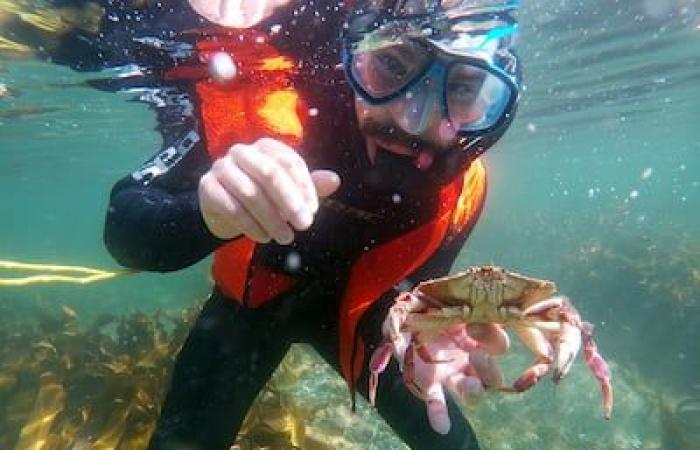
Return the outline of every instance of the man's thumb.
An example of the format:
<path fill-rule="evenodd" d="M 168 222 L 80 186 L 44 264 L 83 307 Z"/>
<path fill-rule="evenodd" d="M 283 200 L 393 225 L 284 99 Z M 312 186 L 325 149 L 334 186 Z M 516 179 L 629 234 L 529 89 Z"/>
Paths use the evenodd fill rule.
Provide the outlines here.
<path fill-rule="evenodd" d="M 337 173 L 330 170 L 317 170 L 311 173 L 312 180 L 313 180 L 318 196 L 321 198 L 328 197 L 336 191 L 340 185 L 341 181 Z"/>

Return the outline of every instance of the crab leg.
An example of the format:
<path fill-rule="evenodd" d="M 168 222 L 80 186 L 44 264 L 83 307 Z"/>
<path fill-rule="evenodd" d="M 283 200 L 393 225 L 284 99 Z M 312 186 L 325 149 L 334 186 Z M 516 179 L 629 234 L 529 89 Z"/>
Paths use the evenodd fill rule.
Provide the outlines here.
<path fill-rule="evenodd" d="M 559 313 L 559 318 L 561 325 L 561 329 L 559 333 L 553 334 L 553 341 L 556 351 L 553 379 L 556 384 L 567 375 L 582 345 L 582 337 L 585 332 L 583 323 L 578 312 L 573 306 L 567 297 L 561 296 L 562 304 Z"/>
<path fill-rule="evenodd" d="M 427 342 L 432 335 L 427 333 L 414 333 L 412 341 L 415 343 L 414 348 L 417 354 L 424 362 L 433 364 L 446 363 L 450 362 L 454 360 L 454 358 L 450 357 L 442 352 L 442 354 L 433 356 L 430 352 L 426 347 L 424 343 Z"/>
<path fill-rule="evenodd" d="M 551 319 L 550 314 L 551 311 L 558 311 L 566 302 L 566 298 L 562 296 L 557 296 L 535 303 L 522 311 L 523 316 L 528 317 L 536 316 L 545 319 L 543 320 Z"/>
<path fill-rule="evenodd" d="M 440 334 L 444 331 L 444 329 L 450 326 L 464 323 L 464 319 L 462 316 L 454 315 L 446 315 L 441 310 L 416 313 L 409 313 L 407 316 L 403 326 L 415 332 L 419 332 L 426 333 L 427 336 L 432 336 Z"/>
<path fill-rule="evenodd" d="M 567 297 L 559 295 L 537 303 L 524 310 L 522 314 L 528 318 L 531 325 L 545 332 L 555 349 L 553 379 L 556 384 L 568 373 L 581 347 L 582 339 L 581 320 L 579 314 L 571 304 Z"/>
<path fill-rule="evenodd" d="M 556 334 L 553 339 L 556 352 L 554 365 L 553 378 L 554 382 L 557 383 L 566 376 L 572 366 L 575 359 L 581 347 L 582 341 L 582 331 L 577 327 L 567 322 L 561 323 L 561 329 L 560 333 Z"/>
<path fill-rule="evenodd" d="M 401 370 L 404 371 L 404 359 L 407 354 L 412 354 L 413 349 L 412 344 L 413 335 L 402 331 L 407 318 L 411 313 L 424 310 L 425 306 L 424 302 L 410 292 L 404 292 L 396 297 L 394 304 L 390 309 L 384 322 L 382 329 L 386 340 L 375 349 L 370 360 L 370 373 L 368 390 L 371 403 L 374 404 L 380 375 L 385 371 L 393 353 L 397 359 Z"/>
<path fill-rule="evenodd" d="M 476 351 L 481 349 L 483 344 L 478 340 L 470 335 L 467 331 L 466 326 L 464 326 L 459 329 L 451 332 L 446 333 L 453 343 L 459 348 L 469 353 Z"/>
<path fill-rule="evenodd" d="M 584 358 L 591 371 L 600 384 L 603 396 L 604 418 L 610 419 L 613 403 L 613 391 L 610 372 L 608 365 L 599 352 L 595 343 L 591 335 L 587 333 L 584 336 Z"/>
<path fill-rule="evenodd" d="M 425 309 L 423 302 L 411 293 L 407 292 L 399 295 L 394 304 L 389 311 L 383 326 L 384 335 L 389 336 L 393 339 L 400 334 L 408 315 L 414 312 L 419 312 Z"/>
<path fill-rule="evenodd" d="M 373 406 L 375 405 L 376 395 L 380 374 L 384 372 L 390 361 L 393 352 L 393 348 L 391 342 L 384 342 L 377 347 L 373 353 L 370 360 L 370 372 L 371 370 L 369 381 L 369 398 L 370 402 Z"/>
<path fill-rule="evenodd" d="M 521 376 L 513 383 L 512 389 L 518 392 L 522 392 L 530 388 L 540 381 L 543 376 L 549 371 L 553 360 L 553 351 L 552 347 L 542 331 L 537 328 L 524 325 L 514 324 L 513 328 L 522 341 L 536 356 L 536 362 L 532 366 L 525 370 Z M 506 392 L 511 389 L 505 388 Z"/>

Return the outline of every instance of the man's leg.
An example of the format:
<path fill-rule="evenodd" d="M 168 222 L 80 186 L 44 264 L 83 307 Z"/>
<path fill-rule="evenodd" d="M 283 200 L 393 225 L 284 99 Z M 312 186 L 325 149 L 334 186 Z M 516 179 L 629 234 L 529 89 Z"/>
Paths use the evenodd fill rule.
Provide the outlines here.
<path fill-rule="evenodd" d="M 155 431 L 149 446 L 149 450 L 228 450 L 232 444 L 250 406 L 288 349 L 288 340 L 285 335 L 285 327 L 270 326 L 268 311 L 261 309 L 246 309 L 214 292 L 196 321 L 176 361 L 170 387 Z"/>

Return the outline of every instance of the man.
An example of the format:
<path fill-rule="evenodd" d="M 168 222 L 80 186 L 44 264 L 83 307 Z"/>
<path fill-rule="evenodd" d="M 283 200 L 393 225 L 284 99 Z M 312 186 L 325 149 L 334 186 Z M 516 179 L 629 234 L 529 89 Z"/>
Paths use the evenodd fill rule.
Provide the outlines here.
<path fill-rule="evenodd" d="M 332 2 L 297 2 L 264 11 L 242 31 L 205 24 L 184 33 L 135 38 L 137 55 L 150 55 L 151 66 L 109 82 L 136 88 L 158 111 L 166 141 L 164 150 L 114 187 L 106 220 L 105 242 L 116 259 L 126 266 L 141 270 L 168 271 L 183 268 L 215 251 L 213 271 L 216 287 L 197 320 L 177 360 L 170 387 L 150 449 L 226 449 L 232 443 L 250 404 L 293 342 L 309 342 L 346 377 L 351 390 L 367 393 L 367 357 L 382 339 L 381 324 L 396 295 L 420 280 L 446 274 L 483 208 L 486 173 L 476 158 L 500 138 L 512 120 L 518 98 L 519 70 L 510 46 L 516 24 L 510 15 L 517 5 L 505 2 L 476 6 L 474 1 L 368 1 L 350 3 L 345 11 Z M 419 449 L 474 449 L 479 447 L 466 420 L 459 419 L 457 407 L 443 395 L 442 385 L 463 394 L 449 370 L 424 382 L 425 406 L 404 387 L 397 366 L 386 371 L 377 396 L 377 409 L 409 446 Z M 208 76 L 208 63 L 220 57 L 233 59 L 236 75 L 216 82 Z M 148 80 L 160 80 L 157 87 L 143 88 Z M 193 2 L 197 11 L 213 11 Z M 335 38 L 343 28 L 342 44 Z"/>

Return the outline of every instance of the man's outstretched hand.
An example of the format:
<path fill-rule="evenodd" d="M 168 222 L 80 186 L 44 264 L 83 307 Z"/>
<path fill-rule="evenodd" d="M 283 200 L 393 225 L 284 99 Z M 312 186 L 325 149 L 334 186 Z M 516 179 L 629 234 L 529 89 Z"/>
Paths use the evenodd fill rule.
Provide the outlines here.
<path fill-rule="evenodd" d="M 374 402 L 374 393 L 379 374 L 384 370 L 393 352 L 402 365 L 402 371 L 407 388 L 425 402 L 430 425 L 438 433 L 447 434 L 451 426 L 444 389 L 448 389 L 454 397 L 464 402 L 474 402 L 486 389 L 502 387 L 503 376 L 493 357 L 506 352 L 510 344 L 506 333 L 501 326 L 493 324 L 458 325 L 449 326 L 439 334 L 431 336 L 422 335 L 419 342 L 413 341 L 412 345 L 394 345 L 388 341 L 375 352 L 370 363 L 373 374 L 373 380 L 370 385 L 370 400 Z M 410 337 L 404 333 L 398 340 L 393 340 L 394 344 L 400 341 L 407 343 Z"/>
<path fill-rule="evenodd" d="M 340 178 L 336 173 L 328 170 L 310 171 L 304 161 L 292 148 L 277 140 L 264 138 L 250 145 L 237 144 L 232 147 L 227 154 L 216 161 L 211 168 L 200 180 L 198 193 L 201 212 L 205 223 L 213 235 L 221 239 L 230 239 L 243 235 L 263 244 L 273 239 L 284 246 L 294 240 L 294 230 L 301 231 L 309 228 L 319 207 L 319 199 L 331 195 L 340 186 Z"/>
<path fill-rule="evenodd" d="M 472 326 L 458 325 L 449 328 L 444 334 L 426 341 L 420 352 L 416 352 L 414 360 L 415 376 L 415 383 L 419 391 L 423 392 L 430 424 L 435 431 L 442 434 L 448 433 L 451 425 L 443 387 L 447 388 L 455 398 L 468 402 L 476 401 L 485 389 L 502 387 L 504 377 L 492 356 L 506 352 L 509 346 L 508 336 L 499 325 L 480 325 Z"/>

